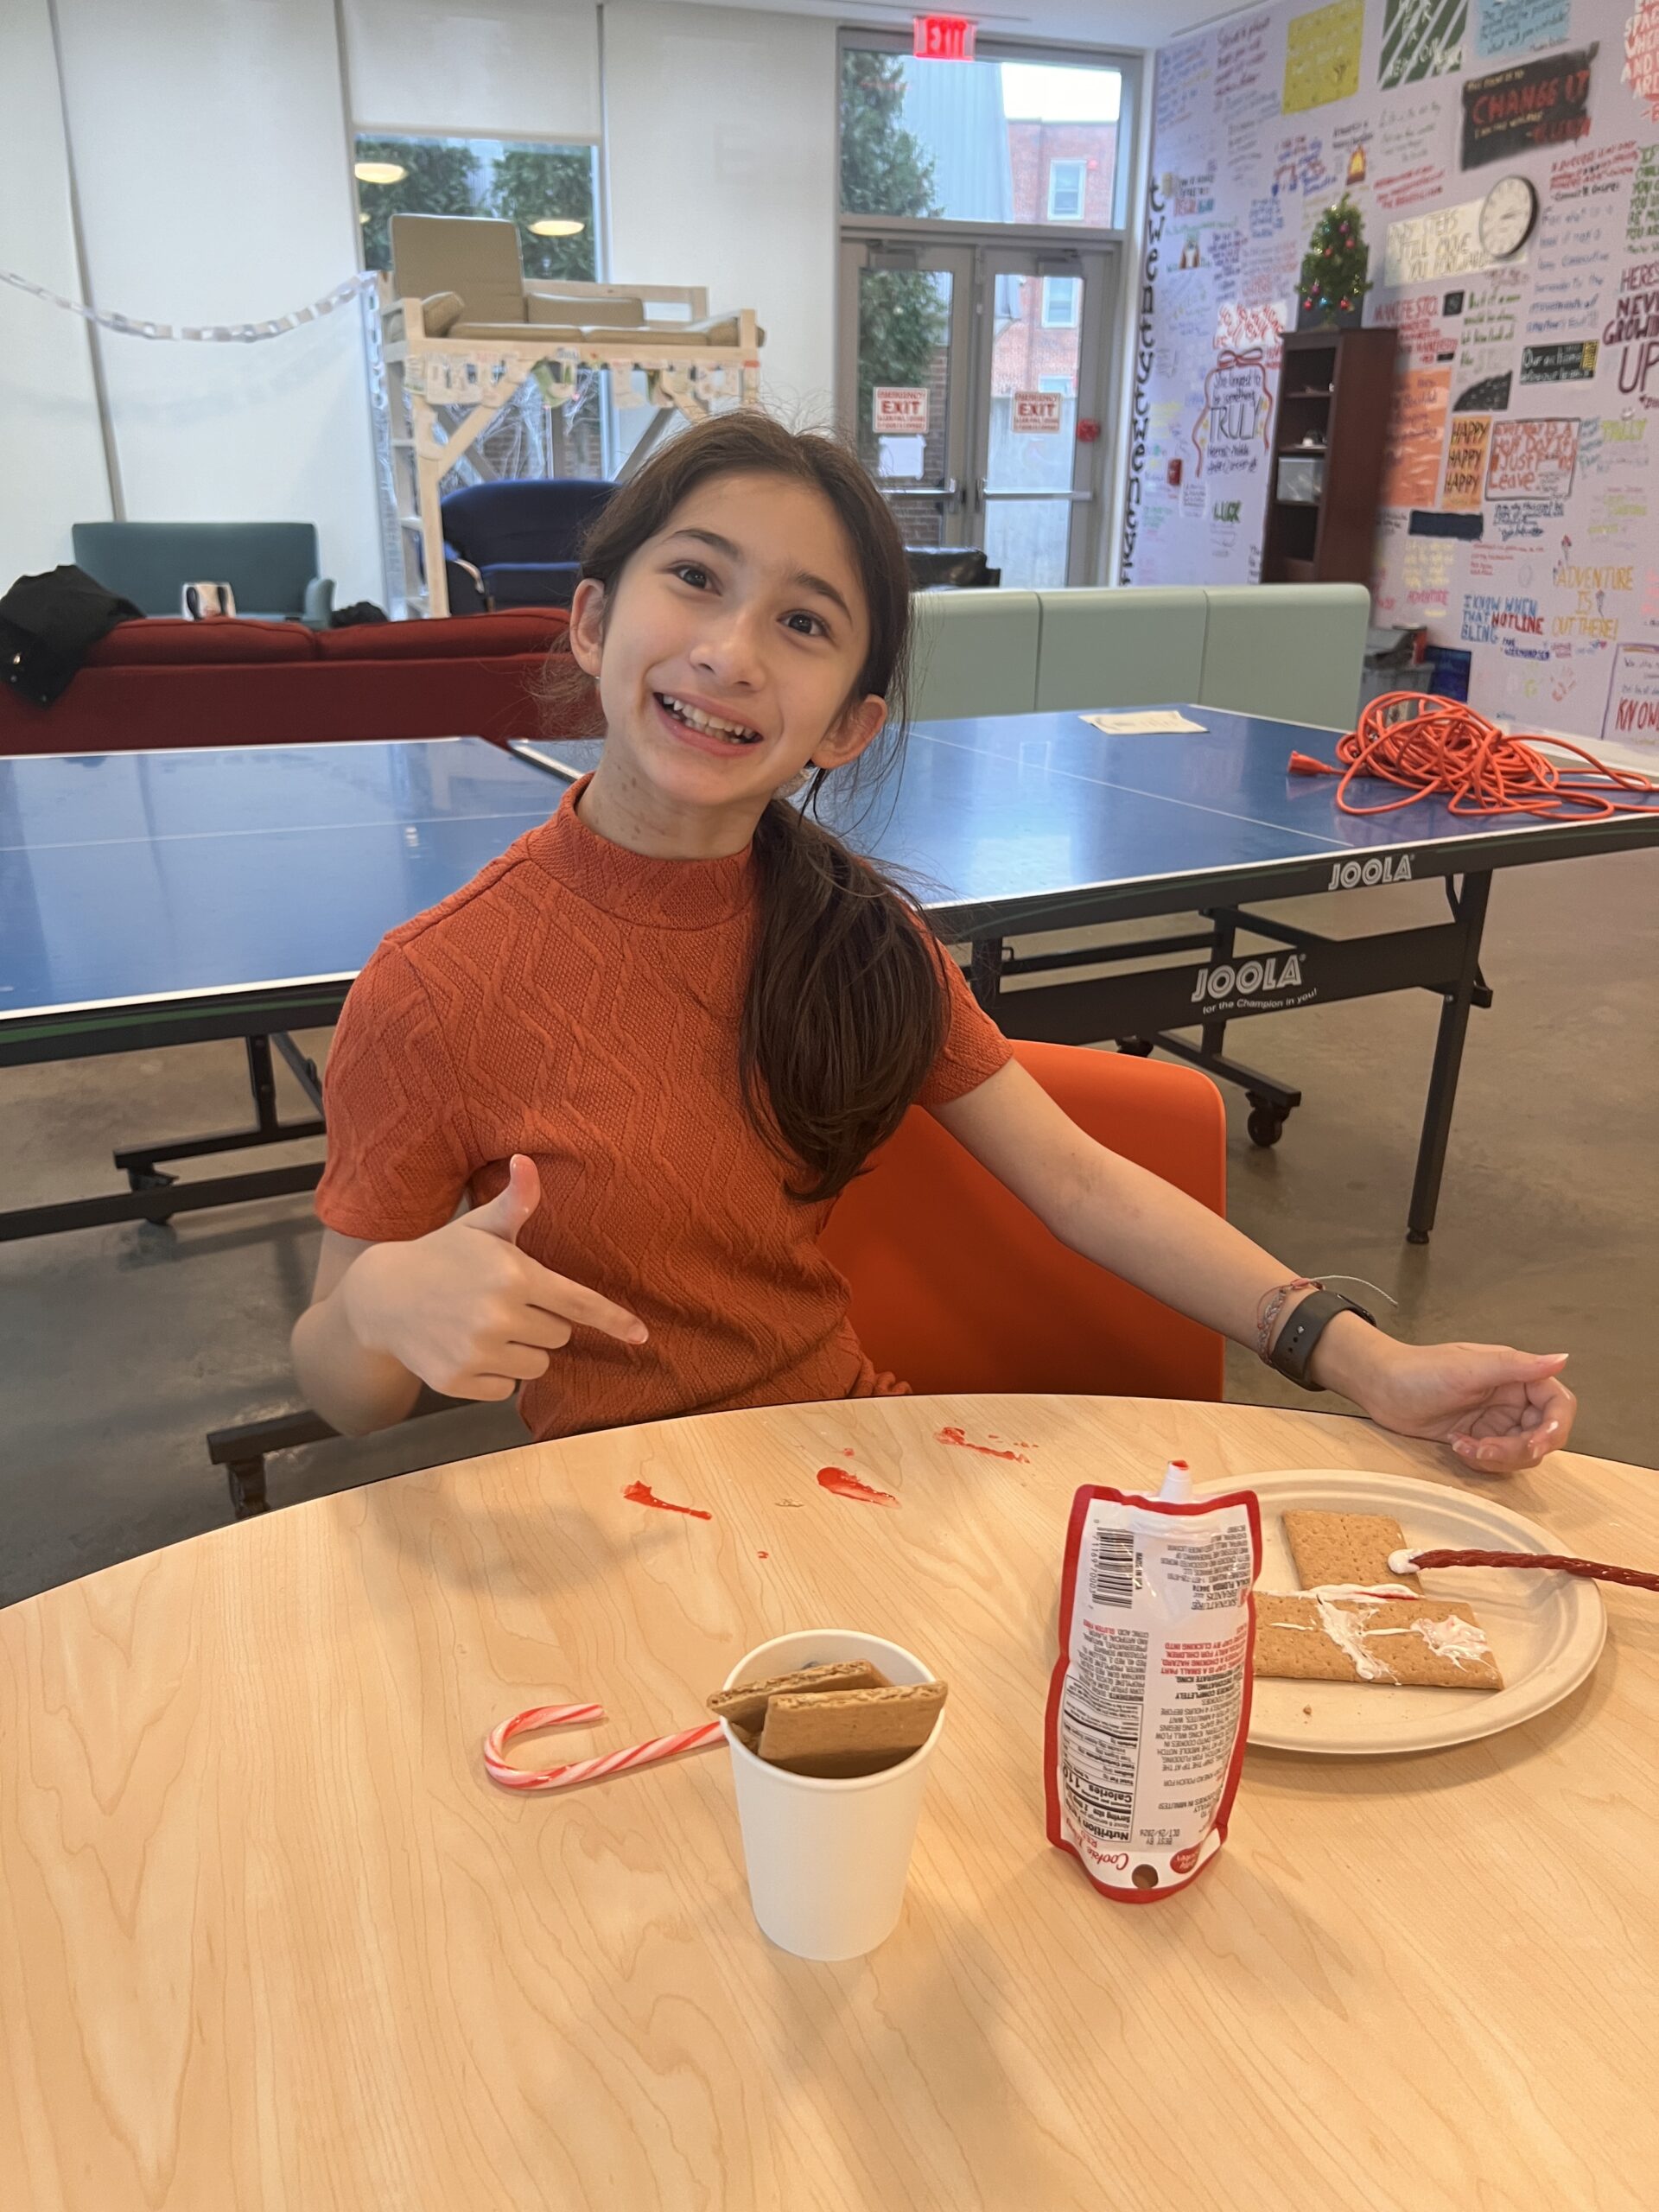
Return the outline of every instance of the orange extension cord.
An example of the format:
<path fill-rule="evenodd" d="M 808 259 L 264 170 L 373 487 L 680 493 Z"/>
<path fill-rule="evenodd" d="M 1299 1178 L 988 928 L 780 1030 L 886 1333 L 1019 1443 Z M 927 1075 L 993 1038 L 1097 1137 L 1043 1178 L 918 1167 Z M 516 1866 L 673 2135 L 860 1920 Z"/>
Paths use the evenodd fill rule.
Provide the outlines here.
<path fill-rule="evenodd" d="M 1506 733 L 1465 703 L 1413 691 L 1382 695 L 1363 709 L 1356 729 L 1340 737 L 1337 749 L 1340 769 L 1296 751 L 1289 758 L 1291 773 L 1338 776 L 1337 807 L 1351 816 L 1377 814 L 1405 807 L 1427 797 L 1444 798 L 1455 815 L 1524 814 L 1549 818 L 1599 818 L 1649 809 L 1619 805 L 1609 792 L 1652 793 L 1658 786 L 1643 774 L 1608 767 L 1582 747 L 1558 739 L 1529 741 Z M 1355 779 L 1363 777 L 1390 783 L 1402 789 L 1402 797 L 1360 805 L 1351 796 Z M 1534 747 L 1546 742 L 1588 763 L 1586 771 L 1562 770 Z"/>

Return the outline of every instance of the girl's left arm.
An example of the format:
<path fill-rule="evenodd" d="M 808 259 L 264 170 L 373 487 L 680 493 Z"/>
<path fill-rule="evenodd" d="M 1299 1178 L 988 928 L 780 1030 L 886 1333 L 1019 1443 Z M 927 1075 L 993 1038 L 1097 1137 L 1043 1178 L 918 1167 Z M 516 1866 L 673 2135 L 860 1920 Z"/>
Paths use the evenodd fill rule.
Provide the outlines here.
<path fill-rule="evenodd" d="M 1206 1207 L 1089 1137 L 1015 1061 L 973 1090 L 935 1110 L 945 1128 L 1067 1245 L 1169 1306 L 1255 1351 L 1258 1313 L 1270 1293 L 1296 1274 Z M 1416 1346 L 1402 1344 L 1351 1313 L 1331 1320 L 1316 1345 L 1309 1373 L 1319 1385 L 1349 1397 L 1381 1426 L 1402 1433 L 1446 1442 L 1463 1462 L 1481 1473 L 1509 1473 L 1530 1466 L 1567 1442 L 1577 1402 L 1558 1376 L 1568 1355 L 1531 1356 L 1507 1347 L 1461 1344 Z M 1274 1330 L 1284 1327 L 1297 1301 L 1292 1294 Z"/>

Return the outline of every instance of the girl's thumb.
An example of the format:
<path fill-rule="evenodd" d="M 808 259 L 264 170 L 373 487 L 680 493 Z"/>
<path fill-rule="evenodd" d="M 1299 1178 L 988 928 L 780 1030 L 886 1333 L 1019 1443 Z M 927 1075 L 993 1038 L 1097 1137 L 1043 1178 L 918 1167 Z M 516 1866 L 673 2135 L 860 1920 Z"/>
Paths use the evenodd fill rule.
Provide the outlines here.
<path fill-rule="evenodd" d="M 469 1226 L 514 1243 L 524 1225 L 541 1203 L 539 1175 L 533 1160 L 524 1154 L 514 1154 L 511 1160 L 508 1184 L 496 1198 L 467 1217 Z"/>
<path fill-rule="evenodd" d="M 1572 1355 L 1563 1352 L 1544 1355 L 1535 1355 L 1515 1351 L 1510 1355 L 1511 1379 L 1522 1382 L 1541 1381 L 1558 1372 L 1567 1362 Z"/>

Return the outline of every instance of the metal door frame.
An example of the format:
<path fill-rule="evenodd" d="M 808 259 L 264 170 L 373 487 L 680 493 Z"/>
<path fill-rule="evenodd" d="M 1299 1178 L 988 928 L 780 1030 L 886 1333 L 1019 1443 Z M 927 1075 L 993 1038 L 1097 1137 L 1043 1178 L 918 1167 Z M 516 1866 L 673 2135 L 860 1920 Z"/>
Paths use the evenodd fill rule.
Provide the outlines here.
<path fill-rule="evenodd" d="M 1052 496 L 1091 506 L 1087 526 L 1069 547 L 1068 582 L 1088 584 L 1100 582 L 1113 539 L 1105 509 L 1114 477 L 1122 369 L 1114 347 L 1127 240 L 1122 232 L 1091 231 L 1058 238 L 1050 226 L 955 224 L 932 219 L 843 219 L 839 248 L 836 318 L 837 416 L 843 435 L 855 441 L 860 270 L 869 266 L 947 270 L 953 277 L 950 327 L 951 372 L 943 511 L 957 524 L 944 542 L 984 544 L 993 353 L 993 289 L 997 274 L 1081 275 L 1085 278 L 1078 369 L 1077 415 L 1098 421 L 1101 434 L 1087 454 L 1074 452 L 1072 492 Z M 1029 262 L 1029 269 L 1007 269 L 1009 259 Z"/>
<path fill-rule="evenodd" d="M 1067 587 L 1094 583 L 1098 575 L 1105 533 L 1104 512 L 1112 446 L 1111 385 L 1109 332 L 1115 315 L 1120 257 L 1116 247 L 1054 241 L 1037 248 L 996 237 L 987 240 L 976 252 L 976 288 L 979 308 L 974 355 L 975 384 L 972 416 L 975 465 L 969 486 L 967 517 L 971 535 L 984 544 L 988 499 L 1048 499 L 1084 508 L 1084 529 L 1069 533 L 1065 582 Z M 1092 419 L 1100 423 L 1100 435 L 1091 445 L 1073 437 L 1071 488 L 1064 492 L 998 491 L 988 485 L 995 283 L 1005 273 L 1039 281 L 1048 276 L 1076 276 L 1084 279 L 1083 313 L 1078 333 L 1076 420 Z"/>

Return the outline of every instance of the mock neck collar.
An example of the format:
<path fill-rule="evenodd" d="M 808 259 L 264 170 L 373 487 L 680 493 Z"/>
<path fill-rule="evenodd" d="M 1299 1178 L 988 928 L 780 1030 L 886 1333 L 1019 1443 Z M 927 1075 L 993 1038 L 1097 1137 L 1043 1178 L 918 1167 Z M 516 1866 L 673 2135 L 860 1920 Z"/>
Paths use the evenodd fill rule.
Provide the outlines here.
<path fill-rule="evenodd" d="M 752 845 L 734 855 L 709 860 L 657 858 L 639 854 L 606 839 L 583 823 L 575 807 L 592 779 L 588 774 L 568 788 L 556 813 L 529 839 L 532 859 L 584 902 L 620 919 L 665 929 L 698 930 L 733 919 L 751 904 L 755 893 Z"/>

